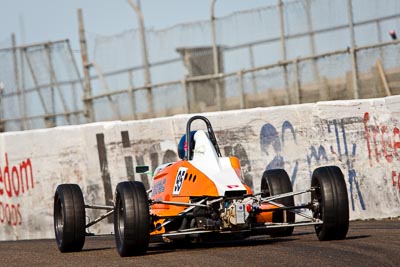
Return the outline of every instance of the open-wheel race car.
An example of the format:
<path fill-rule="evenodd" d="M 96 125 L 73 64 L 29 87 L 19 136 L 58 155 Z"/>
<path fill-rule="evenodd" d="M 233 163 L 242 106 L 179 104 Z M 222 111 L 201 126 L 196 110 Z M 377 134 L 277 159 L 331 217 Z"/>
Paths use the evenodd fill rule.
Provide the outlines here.
<path fill-rule="evenodd" d="M 333 166 L 319 167 L 313 171 L 310 188 L 294 193 L 288 174 L 282 169 L 265 170 L 261 179 L 261 192 L 255 193 L 245 183 L 242 177 L 239 159 L 235 157 L 222 157 L 212 126 L 208 119 L 202 116 L 194 116 L 187 121 L 186 133 L 179 142 L 178 151 L 180 161 L 161 165 L 154 171 L 151 189 L 147 191 L 140 181 L 123 181 L 117 185 L 114 200 L 114 206 L 92 205 L 85 204 L 82 191 L 77 184 L 62 184 L 57 187 L 54 199 L 54 227 L 57 244 L 61 252 L 80 251 L 83 247 L 87 233 L 86 229 L 110 215 L 114 215 L 114 233 L 117 249 L 120 256 L 140 255 L 145 254 L 152 238 L 174 241 L 197 242 L 211 237 L 216 238 L 226 236 L 248 237 L 254 235 L 269 235 L 275 237 L 290 236 L 295 226 L 314 225 L 318 239 L 322 241 L 344 239 L 347 233 L 349 224 L 349 211 L 346 184 L 340 168 Z M 85 209 L 103 209 L 107 212 L 89 223 L 86 223 Z M 309 203 L 295 204 L 294 195 L 310 194 Z M 205 123 L 206 130 L 191 131 L 192 122 L 199 120 Z M 148 173 L 148 166 L 137 166 L 136 171 L 140 173 Z M 295 221 L 296 213 L 301 220 Z"/>

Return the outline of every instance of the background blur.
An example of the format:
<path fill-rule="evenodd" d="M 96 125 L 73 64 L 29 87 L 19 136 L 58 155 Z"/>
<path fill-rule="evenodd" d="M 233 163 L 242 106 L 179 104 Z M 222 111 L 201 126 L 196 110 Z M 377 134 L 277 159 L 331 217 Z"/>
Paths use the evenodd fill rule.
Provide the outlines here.
<path fill-rule="evenodd" d="M 93 23 L 86 23 L 86 10 L 97 1 L 87 0 L 80 11 L 74 10 L 75 32 L 64 31 L 62 25 L 48 21 L 60 29 L 56 38 L 50 41 L 33 39 L 27 36 L 34 34 L 36 29 L 24 34 L 23 17 L 19 17 L 22 43 L 18 43 L 16 33 L 0 41 L 0 131 L 11 131 L 33 129 L 108 120 L 127 120 L 166 116 L 175 114 L 316 102 L 321 100 L 352 99 L 379 97 L 400 93 L 400 46 L 395 32 L 400 29 L 400 0 L 294 0 L 254 1 L 254 8 L 235 10 L 247 6 L 230 5 L 230 1 L 172 1 L 178 8 L 159 6 L 150 8 L 150 1 L 119 1 L 118 5 L 123 6 L 124 12 L 119 13 L 109 9 L 110 17 L 102 13 L 104 34 L 95 33 Z M 108 26 L 110 18 L 123 17 L 129 13 L 131 26 L 124 23 L 119 30 Z M 196 13 L 203 14 L 203 19 L 171 25 L 173 16 L 179 22 L 186 19 L 197 19 Z M 67 8 L 62 6 L 61 1 L 53 1 L 61 3 L 53 8 L 62 14 Z M 30 43 L 23 39 L 35 40 Z"/>

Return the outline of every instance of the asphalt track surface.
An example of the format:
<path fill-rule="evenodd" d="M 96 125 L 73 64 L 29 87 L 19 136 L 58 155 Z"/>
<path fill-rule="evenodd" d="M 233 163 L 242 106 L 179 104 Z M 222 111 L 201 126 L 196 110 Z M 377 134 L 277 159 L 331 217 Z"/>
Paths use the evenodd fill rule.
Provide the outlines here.
<path fill-rule="evenodd" d="M 0 242 L 0 266 L 182 266 L 221 266 L 225 267 L 240 266 L 367 266 L 400 266 L 400 218 L 391 220 L 373 221 L 360 221 L 350 222 L 349 232 L 345 240 L 319 242 L 312 227 L 295 228 L 293 236 L 282 238 L 272 238 L 268 236 L 257 236 L 238 241 L 223 241 L 185 246 L 162 243 L 152 243 L 146 255 L 136 257 L 120 258 L 116 250 L 113 236 L 87 237 L 83 251 L 75 253 L 60 253 L 56 246 L 55 240 L 13 241 Z"/>

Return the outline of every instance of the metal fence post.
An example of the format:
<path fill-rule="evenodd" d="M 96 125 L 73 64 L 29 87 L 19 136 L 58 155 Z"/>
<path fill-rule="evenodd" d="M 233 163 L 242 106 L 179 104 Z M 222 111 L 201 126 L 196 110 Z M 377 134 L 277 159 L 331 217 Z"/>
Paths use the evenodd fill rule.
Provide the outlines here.
<path fill-rule="evenodd" d="M 50 97 L 50 115 L 53 117 L 54 125 L 56 121 L 55 118 L 56 111 L 55 98 L 54 79 L 52 72 L 51 61 L 51 55 L 49 47 L 49 43 L 45 43 L 44 46 L 45 54 L 46 52 L 48 60 L 49 68 L 49 75 L 50 79 L 49 83 Z"/>
<path fill-rule="evenodd" d="M 0 81 L 0 133 L 5 131 L 4 120 L 3 103 L 2 105 L 3 95 L 3 88 L 4 86 L 2 81 Z"/>
<path fill-rule="evenodd" d="M 211 10 L 210 8 L 211 13 L 210 22 L 212 37 L 212 46 L 213 58 L 214 74 L 218 74 L 219 72 L 218 52 L 217 50 L 216 39 L 215 22 L 214 9 L 216 0 L 211 0 Z"/>
<path fill-rule="evenodd" d="M 294 62 L 293 60 L 294 70 L 294 76 L 295 82 L 294 80 L 295 86 L 295 90 L 296 104 L 300 104 L 300 82 L 299 77 L 298 62 L 298 58 L 295 58 Z"/>
<path fill-rule="evenodd" d="M 82 62 L 83 66 L 84 84 L 84 92 L 83 96 L 84 110 L 84 115 L 86 118 L 87 122 L 94 122 L 95 118 L 94 117 L 93 100 L 91 98 L 92 88 L 91 90 L 90 70 L 90 65 L 88 61 L 87 48 L 84 26 L 83 20 L 82 9 L 78 9 L 78 13 L 79 33 L 80 43 Z"/>
<path fill-rule="evenodd" d="M 219 68 L 218 51 L 216 41 L 215 21 L 214 10 L 216 0 L 210 0 L 210 22 L 212 37 L 212 49 L 213 57 L 214 73 L 216 76 L 220 72 Z M 218 79 L 214 79 L 215 84 L 216 88 L 217 108 L 218 110 L 222 110 L 223 108 L 221 94 L 221 90 L 220 86 L 219 81 Z"/>
<path fill-rule="evenodd" d="M 251 68 L 255 68 L 254 56 L 253 49 L 253 45 L 249 45 L 249 50 L 250 64 Z M 252 80 L 253 90 L 254 95 L 257 91 L 257 83 L 256 76 L 253 71 L 251 73 Z"/>
<path fill-rule="evenodd" d="M 290 104 L 290 95 L 288 79 L 287 66 L 287 56 L 286 43 L 286 39 L 284 25 L 283 0 L 279 0 L 278 7 L 279 7 L 280 27 L 281 37 L 280 35 L 281 43 L 282 59 L 283 63 L 284 73 L 284 77 L 285 89 L 287 93 L 287 95 L 286 104 Z"/>
<path fill-rule="evenodd" d="M 151 77 L 150 73 L 148 55 L 146 39 L 144 24 L 143 16 L 141 11 L 140 10 L 139 5 L 140 7 L 140 1 L 138 2 L 139 6 L 132 2 L 132 0 L 127 0 L 130 5 L 134 10 L 138 17 L 139 22 L 139 26 L 141 38 L 142 54 L 143 64 L 145 69 L 144 74 L 145 72 L 145 85 L 147 89 L 146 94 L 147 101 L 149 110 L 150 117 L 154 117 L 154 109 L 152 92 L 151 83 Z"/>
<path fill-rule="evenodd" d="M 184 97 L 184 109 L 187 114 L 191 113 L 190 112 L 190 103 L 188 95 L 186 83 L 186 79 L 183 79 L 181 82 L 183 95 Z"/>
<path fill-rule="evenodd" d="M 22 114 L 24 109 L 24 104 L 22 100 L 22 96 L 21 92 L 20 81 L 18 63 L 17 57 L 16 38 L 14 32 L 11 36 L 12 41 L 13 53 L 13 54 L 14 76 L 16 89 L 17 94 L 19 110 L 21 130 L 25 130 L 26 129 L 23 116 Z"/>
<path fill-rule="evenodd" d="M 78 77 L 78 82 L 81 86 L 82 90 L 84 87 L 83 82 L 81 78 L 77 63 L 71 47 L 69 39 L 67 39 L 67 44 L 69 56 L 70 56 L 74 71 L 76 74 L 77 79 Z M 76 82 L 72 83 L 72 90 L 73 110 L 76 112 L 78 111 L 78 102 L 75 83 Z M 75 121 L 76 124 L 79 124 L 79 117 L 78 113 L 76 113 Z"/>
<path fill-rule="evenodd" d="M 351 41 L 350 54 L 351 58 L 352 74 L 352 82 L 354 94 L 354 99 L 359 99 L 359 89 L 358 72 L 356 54 L 356 44 L 355 39 L 354 24 L 353 17 L 352 0 L 347 0 L 347 6 L 349 25 L 350 35 Z"/>
<path fill-rule="evenodd" d="M 43 108 L 45 114 L 44 121 L 45 119 L 45 124 L 47 128 L 54 127 L 55 125 L 54 114 L 50 114 L 47 108 L 46 103 L 46 102 L 42 93 L 41 87 L 39 83 L 38 79 L 36 75 L 31 61 L 26 50 L 27 50 L 27 47 L 24 47 L 23 50 L 22 50 L 25 56 L 32 78 L 35 88 L 36 92 L 38 93 L 39 99 Z"/>
<path fill-rule="evenodd" d="M 245 96 L 243 84 L 243 70 L 239 70 L 241 71 L 237 72 L 238 80 L 239 91 L 240 105 L 240 109 L 244 109 L 246 107 L 245 100 Z"/>
<path fill-rule="evenodd" d="M 64 112 L 64 116 L 69 125 L 70 123 L 71 125 L 70 114 L 66 101 L 67 102 L 61 89 L 57 80 L 56 73 L 53 64 L 52 54 L 51 52 L 50 43 L 46 43 L 48 44 L 45 44 L 45 49 L 47 56 L 49 66 L 50 82 L 51 89 L 52 95 L 52 109 L 54 115 L 56 113 L 55 102 L 55 97 L 54 86 L 58 91 L 59 95 Z"/>
<path fill-rule="evenodd" d="M 136 101 L 135 94 L 136 92 L 132 89 L 134 89 L 133 72 L 134 71 L 130 71 L 128 72 L 129 82 L 129 86 L 130 84 L 129 91 L 129 95 L 131 110 L 133 117 L 134 121 L 135 120 L 137 119 L 136 110 Z"/>
<path fill-rule="evenodd" d="M 22 112 L 24 127 L 25 125 L 25 129 L 29 129 L 30 127 L 30 122 L 27 118 L 27 106 L 26 91 L 25 93 L 26 87 L 26 76 L 25 67 L 24 54 L 24 50 L 20 48 L 18 49 L 19 53 L 20 71 L 20 78 L 21 86 L 23 109 L 21 112 Z"/>
<path fill-rule="evenodd" d="M 310 40 L 309 38 L 310 43 L 310 47 L 313 58 L 312 62 L 312 66 L 314 78 L 318 83 L 319 81 L 319 75 L 315 57 L 316 54 L 315 41 L 314 31 L 312 23 L 311 4 L 311 0 L 306 0 L 306 7 L 307 25 L 309 34 Z"/>

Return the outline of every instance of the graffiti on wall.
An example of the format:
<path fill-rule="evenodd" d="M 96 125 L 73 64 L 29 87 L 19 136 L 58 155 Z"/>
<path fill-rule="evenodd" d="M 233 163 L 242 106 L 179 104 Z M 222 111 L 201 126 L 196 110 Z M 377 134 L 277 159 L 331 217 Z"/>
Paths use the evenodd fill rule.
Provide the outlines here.
<path fill-rule="evenodd" d="M 298 155 L 292 164 L 293 168 L 289 174 L 292 184 L 295 184 L 300 161 L 305 158 L 311 180 L 314 160 L 317 165 L 325 163 L 327 164 L 337 158 L 340 162 L 344 162 L 345 166 L 348 171 L 348 178 L 351 204 L 354 211 L 355 209 L 355 199 L 357 199 L 362 210 L 365 210 L 365 205 L 360 188 L 358 179 L 353 164 L 356 153 L 357 144 L 353 143 L 351 145 L 348 141 L 345 125 L 359 122 L 358 118 L 351 118 L 347 119 L 322 121 L 320 125 L 326 125 L 318 130 L 326 132 L 320 132 L 319 134 L 327 136 L 327 140 L 333 140 L 334 144 L 324 144 L 310 145 L 308 150 L 305 151 L 305 155 Z M 266 163 L 265 170 L 274 169 L 287 169 L 287 164 L 289 160 L 285 159 L 284 150 L 287 145 L 289 150 L 293 146 L 297 146 L 297 135 L 292 123 L 289 121 L 284 121 L 278 129 L 281 129 L 280 134 L 276 127 L 270 123 L 266 123 L 261 127 L 260 136 L 260 145 L 261 151 L 272 159 Z M 289 144 L 288 140 L 293 140 Z"/>
<path fill-rule="evenodd" d="M 345 125 L 350 124 L 359 123 L 359 118 L 349 118 L 351 119 L 346 119 L 327 121 L 327 125 L 328 133 L 331 134 L 334 132 L 336 144 L 334 145 L 330 144 L 330 150 L 332 154 L 337 156 L 340 162 L 344 162 L 347 170 L 348 182 L 349 185 L 350 199 L 352 210 L 355 210 L 355 199 L 358 199 L 361 209 L 365 211 L 365 204 L 360 188 L 359 178 L 354 167 L 354 162 L 356 154 L 357 148 L 356 143 L 349 143 Z"/>
<path fill-rule="evenodd" d="M 215 132 L 221 152 L 223 152 L 223 156 L 229 156 L 238 157 L 242 172 L 243 179 L 248 186 L 254 191 L 254 168 L 252 167 L 249 155 L 246 149 L 245 143 L 248 142 L 249 136 L 255 136 L 258 135 L 252 131 L 251 122 L 246 125 L 229 129 L 217 130 Z"/>
<path fill-rule="evenodd" d="M 298 144 L 297 143 L 296 136 L 293 125 L 288 121 L 284 121 L 281 127 L 281 134 L 279 134 L 276 128 L 272 124 L 268 123 L 264 124 L 261 129 L 260 134 L 260 146 L 261 150 L 264 154 L 268 156 L 270 152 L 270 146 L 272 149 L 273 159 L 267 163 L 265 170 L 276 169 L 285 169 L 285 160 L 283 154 L 283 149 L 285 145 L 289 145 L 287 141 L 286 132 L 289 131 L 290 138 L 294 141 L 294 145 Z M 288 175 L 291 179 L 292 184 L 295 184 L 298 168 L 299 163 L 296 159 L 292 172 Z"/>
<path fill-rule="evenodd" d="M 259 134 L 260 150 L 268 159 L 265 163 L 265 170 L 280 168 L 287 170 L 293 186 L 297 181 L 300 165 L 305 163 L 304 170 L 308 170 L 310 180 L 315 166 L 328 165 L 332 162 L 338 162 L 348 180 L 349 199 L 352 210 L 366 210 L 364 197 L 360 185 L 364 177 L 356 173 L 355 160 L 360 148 L 356 141 L 365 140 L 367 148 L 370 167 L 383 161 L 389 164 L 400 160 L 399 152 L 400 148 L 400 130 L 396 127 L 392 130 L 386 125 L 378 125 L 371 119 L 369 114 L 365 113 L 363 117 L 352 117 L 339 119 L 321 120 L 314 124 L 315 128 L 297 132 L 292 122 L 286 120 L 280 126 L 268 122 L 262 125 Z M 153 140 L 142 140 L 130 141 L 129 131 L 120 131 L 121 139 L 109 144 L 121 152 L 116 154 L 125 165 L 127 179 L 142 181 L 148 190 L 150 186 L 150 176 L 142 174 L 134 174 L 135 165 L 150 165 L 153 170 L 160 164 L 177 161 L 178 157 L 174 149 L 161 149 L 161 141 Z M 231 155 L 239 157 L 246 183 L 253 188 L 252 169 L 258 169 L 252 166 L 246 146 L 242 144 L 250 133 L 246 130 L 233 129 L 216 132 L 225 155 Z M 103 132 L 96 135 L 101 175 L 105 192 L 105 198 L 111 205 L 113 196 L 109 168 L 108 154 L 112 149 L 106 146 Z M 400 190 L 400 170 L 394 168 L 389 175 L 388 180 L 392 181 L 393 186 Z M 306 137 L 308 145 L 303 154 L 295 147 Z M 297 151 L 289 156 L 289 151 Z"/>
<path fill-rule="evenodd" d="M 242 171 L 244 177 L 243 178 L 246 184 L 252 189 L 254 188 L 253 185 L 253 178 L 251 174 L 252 168 L 245 149 L 242 144 L 236 144 L 232 146 L 228 145 L 229 146 L 224 146 L 224 150 L 225 156 L 233 156 L 238 158 L 239 160 Z"/>
<path fill-rule="evenodd" d="M 392 131 L 387 124 L 380 125 L 372 119 L 368 112 L 366 112 L 363 119 L 365 131 L 365 140 L 367 145 L 368 157 L 370 166 L 372 167 L 381 163 L 381 162 L 385 162 L 391 166 L 392 168 L 389 173 L 390 179 L 392 182 L 393 187 L 400 191 L 400 169 L 394 169 L 394 163 L 400 162 L 400 130 L 398 127 L 394 127 Z"/>
<path fill-rule="evenodd" d="M 3 167 L 0 163 L 0 200 L 0 221 L 0 225 L 9 224 L 7 225 L 18 226 L 22 224 L 21 204 L 17 200 L 31 190 L 34 189 L 34 180 L 31 160 L 28 157 L 26 160 L 16 164 L 9 162 L 9 158 L 7 153 L 5 153 Z"/>
<path fill-rule="evenodd" d="M 114 149 L 117 149 L 123 152 L 125 151 L 126 156 L 121 155 L 121 159 L 125 164 L 126 176 L 128 180 L 134 181 L 135 180 L 143 182 L 146 189 L 150 189 L 150 182 L 148 174 L 139 174 L 139 177 L 135 177 L 135 166 L 146 165 L 145 159 L 150 159 L 150 165 L 153 170 L 159 165 L 162 164 L 175 161 L 178 159 L 177 154 L 173 151 L 169 149 L 162 151 L 160 143 L 154 140 L 143 143 L 142 140 L 138 143 L 133 143 L 130 139 L 128 131 L 121 131 L 121 141 L 113 142 Z M 113 205 L 113 190 L 111 184 L 111 177 L 109 169 L 108 154 L 103 132 L 95 135 L 96 136 L 100 168 L 106 202 L 107 205 Z"/>
<path fill-rule="evenodd" d="M 128 131 L 121 131 L 121 140 L 112 144 L 118 147 L 113 149 L 118 149 L 126 152 L 127 156 L 122 156 L 121 160 L 125 163 L 126 173 L 127 179 L 133 181 L 135 180 L 143 182 L 146 189 L 150 189 L 150 182 L 148 174 L 135 174 L 135 166 L 146 165 L 150 165 L 151 169 L 154 170 L 161 164 L 178 161 L 178 157 L 176 152 L 170 149 L 161 149 L 160 141 L 153 140 L 149 141 L 145 145 L 141 140 L 140 144 L 132 142 L 130 139 Z M 112 205 L 113 197 L 113 190 L 111 184 L 111 177 L 109 167 L 107 148 L 103 133 L 96 134 L 97 147 L 101 174 L 106 202 L 106 205 Z M 240 144 L 236 144 L 232 146 L 230 145 L 224 146 L 225 155 L 231 155 L 239 157 L 243 172 L 244 179 L 249 186 L 253 189 L 253 181 L 251 173 L 251 166 L 245 148 Z M 150 164 L 147 163 L 146 160 L 150 160 Z M 139 151 L 140 153 L 134 152 Z"/>

